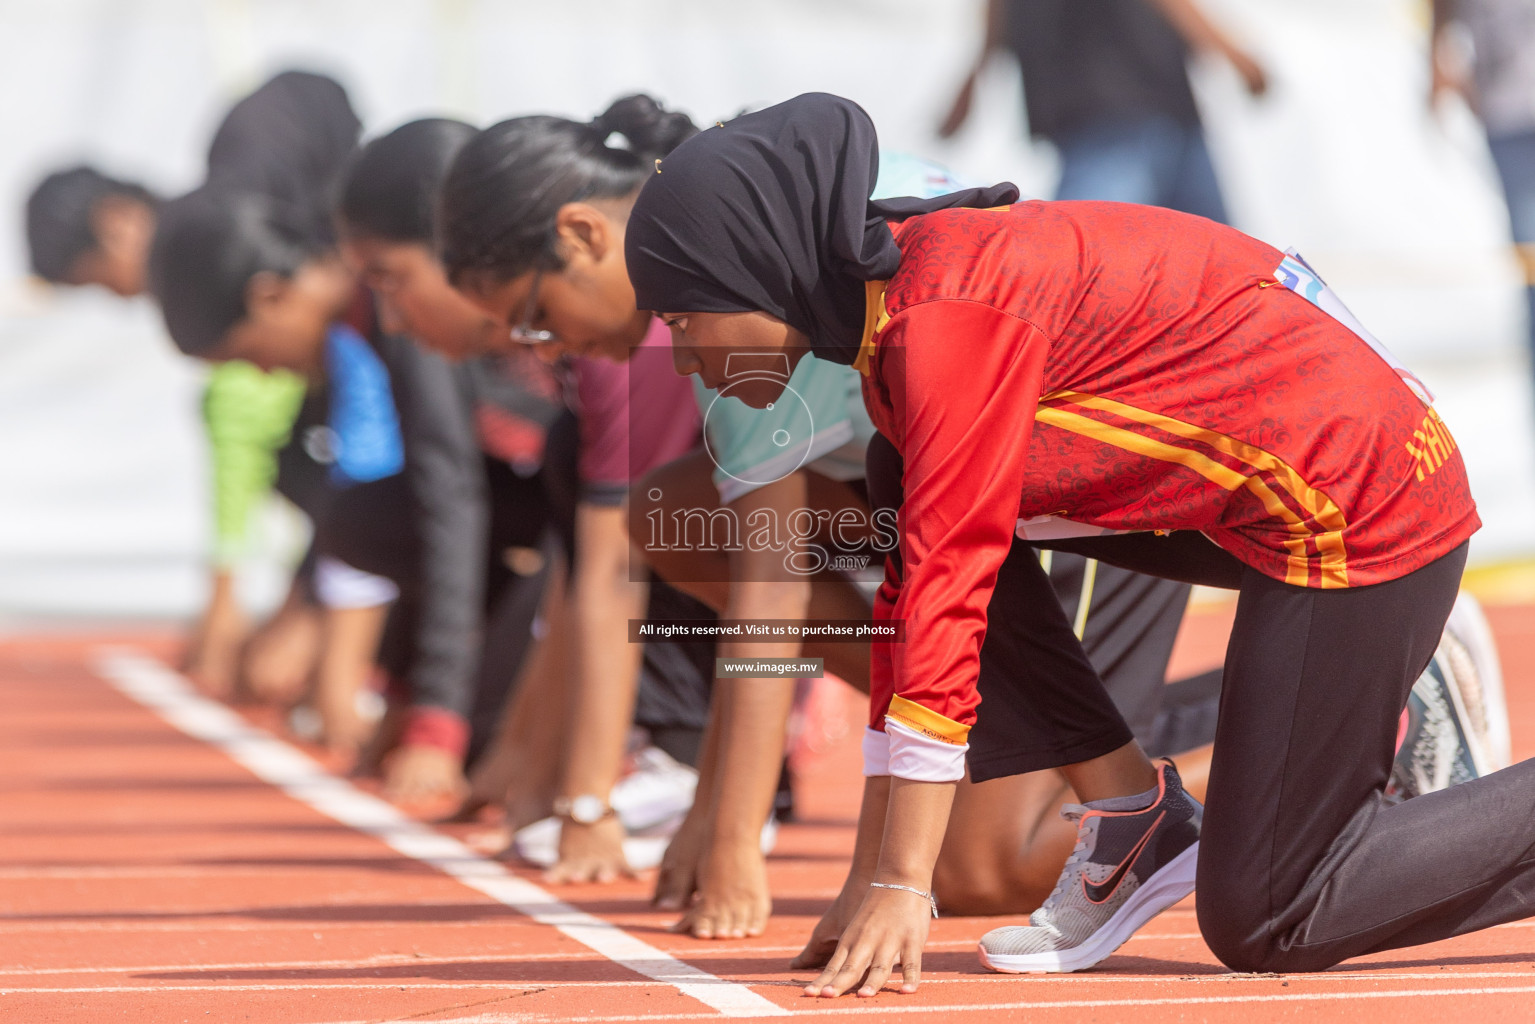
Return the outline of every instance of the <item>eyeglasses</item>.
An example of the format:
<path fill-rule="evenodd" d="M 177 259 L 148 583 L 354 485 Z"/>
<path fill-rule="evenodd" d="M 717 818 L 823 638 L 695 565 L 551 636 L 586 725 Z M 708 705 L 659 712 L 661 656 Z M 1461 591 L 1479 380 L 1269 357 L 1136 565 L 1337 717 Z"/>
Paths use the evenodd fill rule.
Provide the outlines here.
<path fill-rule="evenodd" d="M 555 333 L 548 330 L 535 330 L 530 326 L 538 312 L 539 297 L 544 270 L 539 267 L 534 276 L 522 318 L 518 324 L 509 330 L 511 341 L 526 345 L 537 345 L 548 344 L 556 339 Z"/>

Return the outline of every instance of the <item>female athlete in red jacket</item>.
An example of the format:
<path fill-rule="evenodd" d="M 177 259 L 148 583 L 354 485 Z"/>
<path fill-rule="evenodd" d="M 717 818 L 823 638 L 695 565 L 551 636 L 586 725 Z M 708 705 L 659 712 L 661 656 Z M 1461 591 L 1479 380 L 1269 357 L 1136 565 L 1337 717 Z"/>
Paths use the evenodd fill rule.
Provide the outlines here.
<path fill-rule="evenodd" d="M 977 706 L 975 666 L 988 623 L 1036 622 L 1053 650 L 1072 641 L 1044 615 L 1045 577 L 1012 553 L 1018 533 L 1147 573 L 1240 590 L 1205 814 L 1182 792 L 1171 766 L 1146 763 L 1103 694 L 1073 676 L 1017 665 L 1041 766 L 1077 773 L 1079 843 L 1055 893 L 1026 928 L 999 929 L 982 939 L 982 960 L 997 970 L 1067 970 L 1097 962 L 1198 877 L 1200 926 L 1214 953 L 1236 970 L 1317 970 L 1362 953 L 1420 943 L 1524 916 L 1535 888 L 1535 761 L 1393 807 L 1382 800 L 1405 696 L 1432 654 L 1457 591 L 1467 539 L 1479 524 L 1456 446 L 1419 384 L 1372 341 L 1301 261 L 1210 221 L 1146 207 L 1091 203 L 1019 203 L 1011 185 L 925 200 L 868 201 L 878 147 L 868 116 L 847 100 L 811 94 L 705 132 L 665 158 L 636 201 L 625 247 L 638 302 L 672 324 L 678 367 L 718 386 L 731 355 L 748 348 L 842 359 L 864 371 L 866 400 L 902 482 L 901 544 L 890 560 L 876 615 L 905 622 L 905 642 L 880 646 L 867 774 L 886 773 L 883 834 L 870 889 L 810 993 L 875 993 L 899 962 L 909 991 L 918 980 L 931 868 Z M 777 399 L 765 384 L 750 404 Z"/>

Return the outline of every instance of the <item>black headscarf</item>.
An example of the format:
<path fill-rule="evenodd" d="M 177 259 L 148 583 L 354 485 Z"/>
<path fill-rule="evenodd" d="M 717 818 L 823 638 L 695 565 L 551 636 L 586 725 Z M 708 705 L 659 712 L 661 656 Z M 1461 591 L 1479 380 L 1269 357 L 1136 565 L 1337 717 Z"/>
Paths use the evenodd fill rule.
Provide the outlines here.
<path fill-rule="evenodd" d="M 1018 189 L 1009 183 L 932 198 L 870 199 L 878 174 L 878 141 L 871 118 L 856 103 L 833 95 L 811 92 L 703 132 L 666 156 L 640 193 L 626 228 L 626 260 L 640 309 L 667 312 L 767 312 L 807 335 L 816 355 L 849 365 L 857 356 L 864 322 L 865 282 L 891 278 L 902 257 L 885 222 L 943 209 L 1005 205 L 1017 201 Z"/>

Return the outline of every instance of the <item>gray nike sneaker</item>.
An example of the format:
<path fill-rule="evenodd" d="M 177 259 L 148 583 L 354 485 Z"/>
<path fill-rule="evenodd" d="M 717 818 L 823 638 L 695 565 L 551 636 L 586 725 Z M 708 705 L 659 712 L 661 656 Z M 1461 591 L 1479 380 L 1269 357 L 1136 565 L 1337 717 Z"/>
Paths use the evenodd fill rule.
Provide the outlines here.
<path fill-rule="evenodd" d="M 1062 817 L 1077 824 L 1079 838 L 1052 894 L 1030 917 L 1030 925 L 995 928 L 979 941 L 980 962 L 990 970 L 1005 973 L 1071 972 L 1086 969 L 1108 957 L 1150 919 L 1190 894 L 1194 888 L 1203 806 L 1186 793 L 1171 762 L 1159 766 L 1159 794 L 1156 802 L 1141 811 L 1114 812 L 1070 804 L 1062 808 Z"/>

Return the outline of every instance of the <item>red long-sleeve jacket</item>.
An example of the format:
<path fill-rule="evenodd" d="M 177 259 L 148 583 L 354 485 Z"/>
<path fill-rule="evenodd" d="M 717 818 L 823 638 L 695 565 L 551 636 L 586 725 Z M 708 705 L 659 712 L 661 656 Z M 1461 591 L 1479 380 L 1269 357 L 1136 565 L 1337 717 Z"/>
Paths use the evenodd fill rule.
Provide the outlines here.
<path fill-rule="evenodd" d="M 890 282 L 871 284 L 868 331 L 860 361 L 871 418 L 904 456 L 903 581 L 887 579 L 876 600 L 875 618 L 905 620 L 905 644 L 876 645 L 871 725 L 962 747 L 975 716 L 978 661 L 994 581 L 1020 521 L 1048 515 L 1111 530 L 1199 530 L 1248 566 L 1290 584 L 1323 588 L 1360 586 L 1396 579 L 1454 549 L 1480 526 L 1456 444 L 1434 411 L 1368 343 L 1275 277 L 1285 254 L 1234 230 L 1200 218 L 1149 207 L 1089 202 L 1028 202 L 997 210 L 943 210 L 892 226 L 904 260 Z"/>

